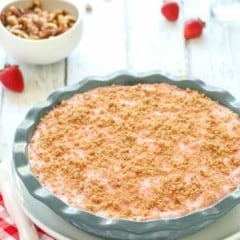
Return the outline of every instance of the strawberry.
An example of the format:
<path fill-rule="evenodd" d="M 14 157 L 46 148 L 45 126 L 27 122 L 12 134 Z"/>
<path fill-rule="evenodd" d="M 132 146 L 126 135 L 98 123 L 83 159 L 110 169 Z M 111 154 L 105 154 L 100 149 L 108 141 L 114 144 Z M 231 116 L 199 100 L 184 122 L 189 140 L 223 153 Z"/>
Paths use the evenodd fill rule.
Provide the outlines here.
<path fill-rule="evenodd" d="M 199 37 L 200 36 L 201 36 L 203 29 L 205 26 L 205 22 L 198 18 L 191 18 L 193 19 L 188 19 L 184 24 L 184 38 L 187 40 Z"/>
<path fill-rule="evenodd" d="M 179 6 L 177 2 L 175 1 L 166 1 L 166 3 L 165 1 L 161 7 L 161 11 L 162 15 L 168 20 L 171 21 L 176 21 L 178 19 L 179 13 Z"/>
<path fill-rule="evenodd" d="M 22 92 L 24 89 L 24 83 L 23 76 L 18 66 L 14 65 L 6 65 L 5 68 L 0 71 L 0 80 L 1 82 L 6 88 L 15 92 Z"/>

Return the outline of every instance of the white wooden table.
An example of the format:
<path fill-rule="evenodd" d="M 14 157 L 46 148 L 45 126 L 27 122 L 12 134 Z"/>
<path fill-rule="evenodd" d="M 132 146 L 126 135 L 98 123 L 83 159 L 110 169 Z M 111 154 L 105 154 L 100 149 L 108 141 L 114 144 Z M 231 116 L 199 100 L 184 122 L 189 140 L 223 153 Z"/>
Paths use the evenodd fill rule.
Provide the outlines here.
<path fill-rule="evenodd" d="M 25 89 L 23 93 L 19 94 L 11 92 L 0 86 L 0 158 L 10 159 L 12 143 L 15 129 L 26 113 L 33 105 L 46 98 L 53 89 L 82 80 L 85 76 L 110 74 L 115 71 L 126 70 L 133 72 L 149 72 L 157 70 L 165 71 L 178 76 L 194 76 L 210 84 L 229 90 L 240 101 L 240 28 L 222 26 L 212 20 L 209 14 L 209 1 L 186 0 L 181 2 L 181 11 L 179 20 L 175 23 L 169 23 L 160 15 L 160 8 L 162 0 L 88 0 L 92 7 L 92 12 L 85 15 L 84 20 L 84 29 L 81 41 L 77 49 L 66 59 L 52 65 L 40 66 L 32 66 L 16 62 L 0 48 L 0 67 L 7 63 L 15 63 L 19 65 L 24 75 L 25 83 Z M 209 239 L 214 240 L 220 239 L 240 228 L 240 209 L 236 209 L 228 215 L 221 219 L 217 223 L 187 239 Z M 201 38 L 185 42 L 183 36 L 183 24 L 184 20 L 191 17 L 199 17 L 206 21 L 206 27 Z"/>

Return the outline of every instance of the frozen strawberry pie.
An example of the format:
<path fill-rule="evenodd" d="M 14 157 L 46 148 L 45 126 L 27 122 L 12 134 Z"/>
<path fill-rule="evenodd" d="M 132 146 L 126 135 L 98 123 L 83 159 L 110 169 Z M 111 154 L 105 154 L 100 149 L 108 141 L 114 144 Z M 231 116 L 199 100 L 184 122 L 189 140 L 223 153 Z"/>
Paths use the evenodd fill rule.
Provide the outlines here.
<path fill-rule="evenodd" d="M 178 217 L 209 206 L 215 203 L 237 188 L 240 182 L 240 120 L 238 115 L 227 108 L 219 104 L 203 94 L 191 89 L 183 89 L 164 83 L 157 84 L 142 84 L 131 86 L 121 86 L 115 85 L 97 88 L 84 93 L 80 93 L 62 102 L 44 116 L 39 123 L 29 144 L 28 151 L 31 166 L 34 173 L 42 184 L 51 192 L 70 205 L 101 216 L 144 221 L 146 220 Z"/>

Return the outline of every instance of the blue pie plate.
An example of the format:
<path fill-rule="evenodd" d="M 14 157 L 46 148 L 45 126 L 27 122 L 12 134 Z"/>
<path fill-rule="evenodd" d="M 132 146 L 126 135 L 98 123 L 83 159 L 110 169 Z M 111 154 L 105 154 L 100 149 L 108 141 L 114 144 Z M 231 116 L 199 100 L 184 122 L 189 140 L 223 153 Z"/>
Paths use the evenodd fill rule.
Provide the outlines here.
<path fill-rule="evenodd" d="M 28 193 L 36 200 L 40 202 L 43 207 L 43 211 L 46 211 L 46 207 L 55 214 L 71 225 L 78 229 L 105 239 L 132 240 L 154 240 L 169 239 L 167 240 L 179 239 L 194 233 L 207 226 L 226 214 L 240 202 L 240 189 L 239 187 L 229 195 L 207 208 L 201 209 L 181 217 L 146 221 L 138 221 L 101 217 L 94 214 L 72 206 L 68 205 L 57 197 L 44 188 L 32 172 L 28 157 L 27 146 L 41 118 L 48 112 L 62 101 L 67 99 L 77 93 L 81 93 L 95 88 L 114 84 L 125 85 L 133 85 L 141 83 L 159 83 L 163 82 L 175 85 L 181 88 L 189 88 L 197 90 L 204 93 L 212 99 L 216 101 L 240 115 L 240 106 L 231 94 L 221 89 L 208 85 L 201 81 L 193 78 L 185 79 L 180 79 L 165 73 L 159 72 L 144 74 L 132 74 L 124 72 L 118 72 L 104 77 L 89 77 L 78 83 L 64 87 L 53 92 L 48 98 L 32 108 L 19 126 L 16 131 L 13 148 L 13 171 L 19 178 Z"/>

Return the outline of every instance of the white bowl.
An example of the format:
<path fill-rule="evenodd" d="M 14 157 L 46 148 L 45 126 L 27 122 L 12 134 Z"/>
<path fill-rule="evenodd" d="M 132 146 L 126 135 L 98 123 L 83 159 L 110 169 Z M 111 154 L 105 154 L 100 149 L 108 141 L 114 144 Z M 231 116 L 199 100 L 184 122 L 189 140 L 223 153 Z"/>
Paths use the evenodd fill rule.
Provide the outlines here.
<path fill-rule="evenodd" d="M 41 0 L 42 6 L 43 9 L 52 11 L 58 9 L 64 9 L 77 20 L 72 27 L 65 32 L 57 36 L 51 37 L 51 38 L 35 40 L 36 39 L 25 39 L 17 36 L 12 33 L 8 30 L 6 28 L 0 20 L 0 43 L 5 51 L 11 56 L 18 61 L 23 62 L 29 64 L 48 64 L 56 62 L 61 60 L 68 56 L 73 49 L 78 45 L 82 32 L 83 5 L 81 4 L 81 0 Z M 26 8 L 32 5 L 33 0 L 2 0 L 0 3 L 0 13 L 6 9 L 11 5 Z"/>

